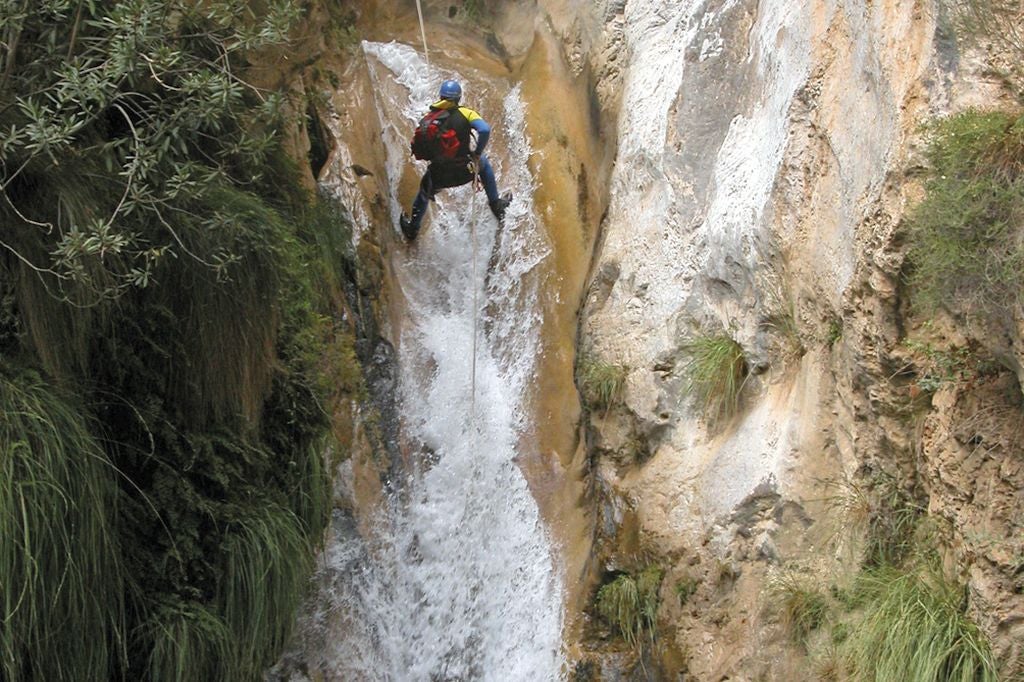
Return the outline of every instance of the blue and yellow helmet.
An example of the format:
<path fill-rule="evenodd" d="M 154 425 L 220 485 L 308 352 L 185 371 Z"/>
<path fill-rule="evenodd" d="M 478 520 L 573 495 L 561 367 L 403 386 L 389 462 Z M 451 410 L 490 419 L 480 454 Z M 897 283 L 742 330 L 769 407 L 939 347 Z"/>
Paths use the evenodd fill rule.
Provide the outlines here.
<path fill-rule="evenodd" d="M 462 94 L 462 89 L 460 84 L 454 80 L 447 80 L 442 83 L 439 92 L 439 98 L 456 102 L 460 101 Z"/>

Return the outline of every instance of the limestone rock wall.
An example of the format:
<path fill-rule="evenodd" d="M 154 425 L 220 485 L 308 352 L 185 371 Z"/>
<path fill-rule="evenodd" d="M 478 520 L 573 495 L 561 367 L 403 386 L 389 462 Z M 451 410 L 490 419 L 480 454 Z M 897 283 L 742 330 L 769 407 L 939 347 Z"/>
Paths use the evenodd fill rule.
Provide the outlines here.
<path fill-rule="evenodd" d="M 698 679 L 732 678 L 815 679 L 815 673 L 784 645 L 763 598 L 772 576 L 793 569 L 836 582 L 856 567 L 855 539 L 836 530 L 851 525 L 834 503 L 835 487 L 875 471 L 898 471 L 955 530 L 958 559 L 988 633 L 1012 650 L 1024 608 L 1011 578 L 1020 530 L 1019 449 L 1000 431 L 985 461 L 971 463 L 952 411 L 985 398 L 941 396 L 921 427 L 906 415 L 908 385 L 898 377 L 916 359 L 901 346 L 911 323 L 902 297 L 900 222 L 918 192 L 913 173 L 919 162 L 919 125 L 977 92 L 931 2 L 713 0 L 688 3 L 605 2 L 574 13 L 572 22 L 552 10 L 552 24 L 562 33 L 567 60 L 585 61 L 607 120 L 616 130 L 617 155 L 611 176 L 609 206 L 582 316 L 580 350 L 629 369 L 621 409 L 588 415 L 598 489 L 611 501 L 605 508 L 602 569 L 614 571 L 651 555 L 669 567 L 662 600 L 674 602 L 671 586 L 685 580 L 699 585 L 685 606 L 663 605 L 659 625 L 686 662 L 666 662 L 663 671 L 686 669 Z M 727 424 L 709 425 L 685 390 L 686 342 L 706 332 L 726 332 L 743 346 L 750 370 L 738 416 Z M 999 509 L 983 524 L 994 552 L 962 530 L 984 516 L 983 509 Z M 986 494 L 973 497 L 979 477 L 989 480 Z"/>

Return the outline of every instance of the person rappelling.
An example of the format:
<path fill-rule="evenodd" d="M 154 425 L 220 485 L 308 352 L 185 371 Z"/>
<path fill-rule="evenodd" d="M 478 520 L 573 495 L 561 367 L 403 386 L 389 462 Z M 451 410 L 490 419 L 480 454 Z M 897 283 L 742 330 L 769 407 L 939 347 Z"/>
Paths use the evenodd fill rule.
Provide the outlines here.
<path fill-rule="evenodd" d="M 454 80 L 445 80 L 439 88 L 439 100 L 430 106 L 428 113 L 419 121 L 411 142 L 411 152 L 416 159 L 430 161 L 421 181 L 409 215 L 403 212 L 399 220 L 401 231 L 407 240 L 412 241 L 416 238 L 429 201 L 433 201 L 438 190 L 467 184 L 479 177 L 487 196 L 492 214 L 501 222 L 511 198 L 511 194 L 499 195 L 493 169 L 484 151 L 492 129 L 477 111 L 459 105 L 462 94 L 461 84 Z M 471 131 L 475 131 L 475 148 L 471 144 L 472 138 Z"/>

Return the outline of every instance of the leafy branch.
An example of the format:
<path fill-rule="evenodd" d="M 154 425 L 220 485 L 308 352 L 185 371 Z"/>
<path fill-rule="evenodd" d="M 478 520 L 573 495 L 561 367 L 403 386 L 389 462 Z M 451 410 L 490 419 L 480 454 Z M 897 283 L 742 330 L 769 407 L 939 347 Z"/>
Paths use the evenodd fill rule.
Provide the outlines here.
<path fill-rule="evenodd" d="M 130 288 L 148 285 L 155 266 L 164 258 L 182 255 L 199 261 L 224 279 L 235 259 L 229 254 L 199 254 L 190 249 L 185 234 L 215 228 L 197 210 L 197 201 L 214 186 L 258 184 L 265 158 L 273 148 L 282 97 L 260 90 L 243 79 L 247 53 L 284 43 L 301 10 L 291 2 L 275 1 L 260 12 L 244 0 L 193 3 L 182 0 L 124 0 L 112 4 L 88 0 L 0 0 L 0 98 L 0 218 L 7 227 L 1 248 L 37 275 L 48 277 L 59 297 L 85 305 L 120 296 Z"/>

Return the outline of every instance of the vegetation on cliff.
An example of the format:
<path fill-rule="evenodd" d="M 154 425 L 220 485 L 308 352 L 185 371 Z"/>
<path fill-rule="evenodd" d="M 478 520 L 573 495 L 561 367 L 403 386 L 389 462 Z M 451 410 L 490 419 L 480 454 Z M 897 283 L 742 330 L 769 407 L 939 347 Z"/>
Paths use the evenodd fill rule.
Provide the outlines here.
<path fill-rule="evenodd" d="M 596 594 L 595 604 L 597 612 L 608 624 L 612 625 L 629 645 L 638 649 L 642 648 L 645 638 L 653 641 L 660 599 L 659 592 L 664 570 L 653 563 L 634 573 L 622 573 L 601 587 Z"/>
<path fill-rule="evenodd" d="M 339 290 L 352 273 L 343 216 L 301 191 L 294 168 L 279 148 L 280 97 L 245 83 L 246 54 L 283 44 L 298 12 L 289 2 L 134 0 L 110 3 L 39 0 L 0 3 L 0 301 L 0 586 L 0 677 L 10 680 L 109 679 L 255 679 L 282 647 L 327 520 L 330 487 L 321 451 L 327 424 L 325 400 L 360 391 L 352 352 L 322 352 L 337 334 L 327 315 L 345 299 Z M 331 386 L 327 376 L 346 375 L 344 386 Z"/>
<path fill-rule="evenodd" d="M 714 334 L 700 334 L 683 346 L 684 353 L 689 357 L 683 369 L 686 381 L 684 392 L 694 396 L 705 417 L 712 423 L 729 420 L 739 409 L 739 398 L 749 371 L 746 356 L 741 345 L 726 332 Z"/>
<path fill-rule="evenodd" d="M 1024 244 L 1021 239 L 1021 221 L 1024 216 L 1024 116 L 1000 111 L 969 110 L 931 124 L 928 150 L 929 172 L 923 201 L 914 210 L 909 226 L 910 258 L 913 268 L 910 278 L 914 301 L 929 311 L 941 306 L 953 311 L 986 319 L 1003 316 L 1007 305 L 1020 306 L 1024 289 Z"/>
<path fill-rule="evenodd" d="M 583 402 L 586 407 L 594 411 L 608 410 L 621 402 L 628 368 L 604 361 L 591 354 L 582 354 L 579 358 L 576 373 L 577 381 Z"/>
<path fill-rule="evenodd" d="M 909 570 L 885 567 L 867 572 L 858 578 L 853 599 L 863 610 L 840 649 L 850 666 L 854 679 L 871 680 L 901 679 L 927 681 L 995 682 L 998 678 L 995 662 L 986 639 L 979 629 L 964 613 L 964 588 L 948 579 L 936 563 L 926 563 Z"/>

